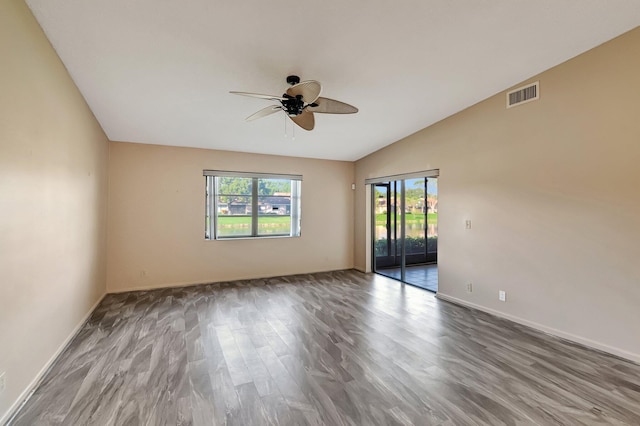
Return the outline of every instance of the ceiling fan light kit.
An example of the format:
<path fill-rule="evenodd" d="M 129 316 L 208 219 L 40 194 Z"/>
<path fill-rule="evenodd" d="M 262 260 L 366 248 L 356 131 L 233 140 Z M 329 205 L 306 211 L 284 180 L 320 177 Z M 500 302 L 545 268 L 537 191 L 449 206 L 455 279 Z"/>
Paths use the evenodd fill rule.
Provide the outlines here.
<path fill-rule="evenodd" d="M 350 114 L 359 112 L 357 108 L 348 104 L 328 98 L 319 97 L 322 87 L 318 81 L 313 80 L 301 81 L 299 77 L 295 75 L 291 75 L 286 78 L 287 83 L 291 85 L 282 96 L 267 95 L 247 92 L 242 92 L 232 91 L 229 93 L 280 102 L 280 105 L 272 105 L 262 109 L 246 118 L 246 121 L 250 121 L 270 115 L 279 111 L 285 112 L 290 119 L 297 125 L 302 128 L 309 131 L 313 129 L 315 125 L 315 120 L 314 113 L 343 114 Z"/>

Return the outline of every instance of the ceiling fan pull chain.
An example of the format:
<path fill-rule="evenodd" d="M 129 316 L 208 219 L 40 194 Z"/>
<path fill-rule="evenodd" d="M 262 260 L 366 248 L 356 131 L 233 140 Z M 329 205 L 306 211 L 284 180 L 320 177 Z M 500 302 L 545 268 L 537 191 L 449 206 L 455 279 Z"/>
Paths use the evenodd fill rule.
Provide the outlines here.
<path fill-rule="evenodd" d="M 292 126 L 292 141 L 295 141 L 295 126 Z"/>
<path fill-rule="evenodd" d="M 287 136 L 287 117 L 285 114 L 284 121 L 284 137 L 286 140 Z"/>

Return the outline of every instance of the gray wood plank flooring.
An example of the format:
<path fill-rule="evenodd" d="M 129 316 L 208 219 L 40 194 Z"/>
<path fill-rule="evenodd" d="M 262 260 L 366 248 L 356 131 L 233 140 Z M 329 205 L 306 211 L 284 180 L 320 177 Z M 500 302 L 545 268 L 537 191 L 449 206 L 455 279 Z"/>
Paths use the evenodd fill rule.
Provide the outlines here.
<path fill-rule="evenodd" d="M 433 294 L 384 277 L 352 271 L 335 272 L 108 295 L 61 356 L 11 424 L 20 425 L 418 425 L 536 424 L 549 425 L 640 424 L 640 366 L 483 313 L 440 301 Z"/>

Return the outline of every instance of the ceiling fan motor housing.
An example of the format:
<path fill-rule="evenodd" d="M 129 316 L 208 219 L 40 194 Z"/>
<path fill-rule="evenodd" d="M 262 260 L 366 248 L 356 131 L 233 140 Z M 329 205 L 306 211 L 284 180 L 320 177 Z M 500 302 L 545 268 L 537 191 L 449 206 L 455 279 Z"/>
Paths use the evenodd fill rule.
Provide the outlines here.
<path fill-rule="evenodd" d="M 302 95 L 298 95 L 294 97 L 289 95 L 285 93 L 283 96 L 285 100 L 281 101 L 282 105 L 285 109 L 288 115 L 292 116 L 296 116 L 300 114 L 304 111 L 304 103 Z"/>

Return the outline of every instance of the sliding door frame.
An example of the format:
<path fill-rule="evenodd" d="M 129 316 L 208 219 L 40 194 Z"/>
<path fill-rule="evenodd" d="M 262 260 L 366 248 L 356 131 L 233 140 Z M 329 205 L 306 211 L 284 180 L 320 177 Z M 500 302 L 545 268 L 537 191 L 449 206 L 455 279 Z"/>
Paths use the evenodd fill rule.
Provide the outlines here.
<path fill-rule="evenodd" d="M 389 202 L 392 184 L 394 187 L 394 236 L 397 242 L 397 182 L 400 182 L 400 252 L 401 260 L 400 264 L 401 272 L 401 281 L 406 283 L 406 249 L 405 245 L 406 235 L 406 219 L 405 214 L 406 208 L 405 181 L 409 179 L 424 178 L 422 179 L 439 178 L 439 169 L 433 169 L 424 171 L 365 179 L 365 185 L 370 185 L 371 189 L 371 202 L 368 207 L 371 220 L 371 225 L 370 229 L 371 237 L 371 263 L 373 272 L 377 271 L 375 243 L 376 245 L 376 185 L 383 185 L 387 186 L 387 212 L 388 216 L 390 206 Z M 393 247 L 394 257 L 397 253 L 397 244 Z M 425 179 L 425 203 L 426 205 L 427 187 Z M 427 220 L 428 208 L 425 212 L 425 221 Z M 425 228 L 425 251 L 427 237 Z M 387 229 L 387 240 L 391 230 Z M 388 240 L 388 247 L 392 246 Z"/>

